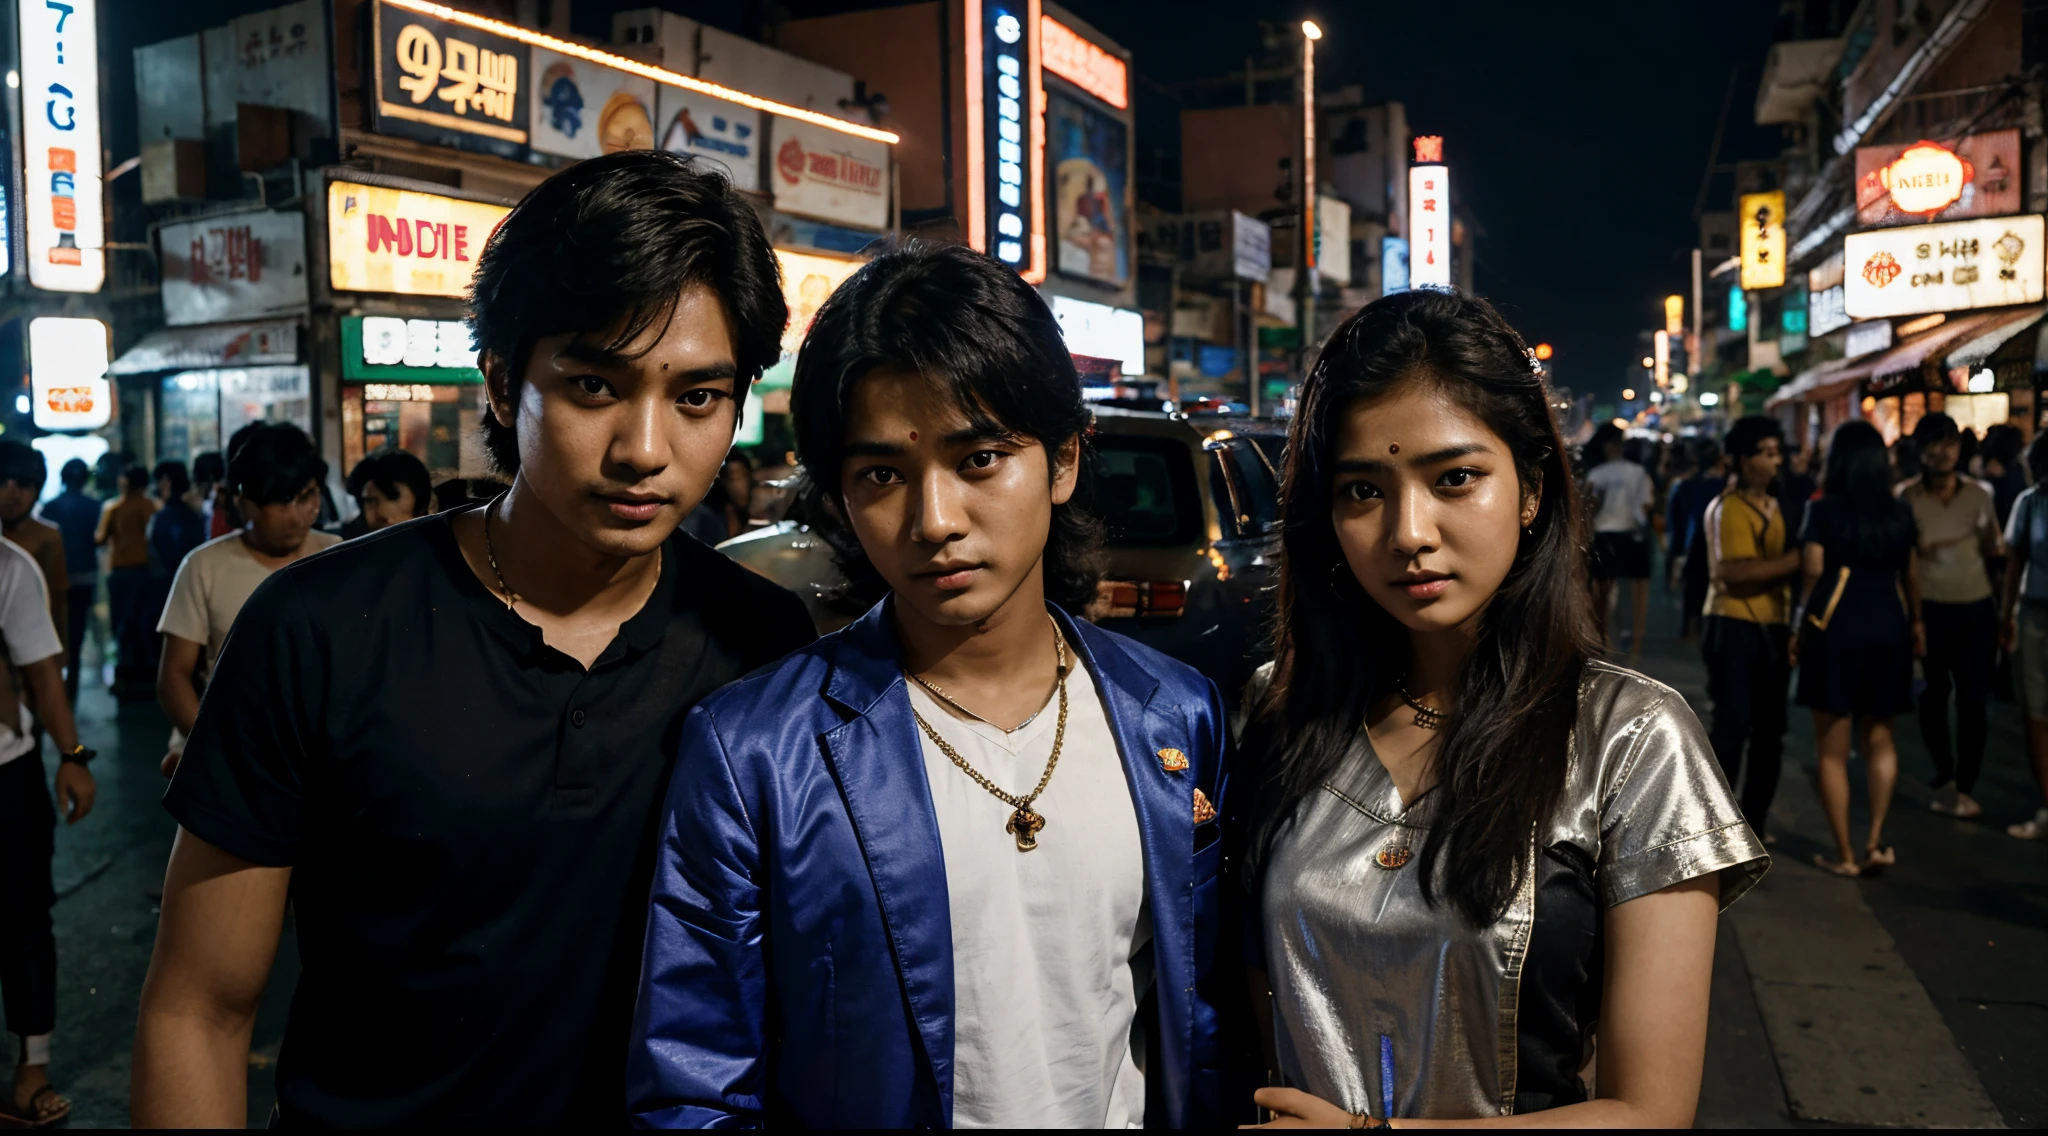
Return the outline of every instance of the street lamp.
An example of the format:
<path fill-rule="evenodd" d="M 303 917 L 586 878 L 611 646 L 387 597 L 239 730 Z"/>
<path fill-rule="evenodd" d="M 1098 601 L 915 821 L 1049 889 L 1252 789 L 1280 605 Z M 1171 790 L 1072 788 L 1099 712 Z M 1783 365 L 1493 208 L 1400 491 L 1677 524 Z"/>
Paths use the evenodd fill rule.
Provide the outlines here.
<path fill-rule="evenodd" d="M 1320 27 L 1313 19 L 1301 22 L 1302 37 L 1301 80 L 1302 121 L 1300 243 L 1295 288 L 1301 357 L 1304 362 L 1313 343 L 1317 270 L 1315 233 L 1316 171 L 1314 44 L 1324 36 Z M 1258 378 L 1252 377 L 1250 409 L 1255 416 L 1259 409 Z"/>
<path fill-rule="evenodd" d="M 1636 397 L 1636 391 L 1631 388 L 1624 388 L 1621 393 L 1622 401 L 1634 401 Z"/>

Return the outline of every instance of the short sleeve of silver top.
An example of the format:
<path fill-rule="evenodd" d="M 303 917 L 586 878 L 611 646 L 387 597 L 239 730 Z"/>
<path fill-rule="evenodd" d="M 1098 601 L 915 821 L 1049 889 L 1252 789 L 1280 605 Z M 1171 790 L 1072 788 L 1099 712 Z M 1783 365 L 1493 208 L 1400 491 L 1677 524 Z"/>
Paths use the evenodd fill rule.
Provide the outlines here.
<path fill-rule="evenodd" d="M 1428 793 L 1406 814 L 1391 777 L 1361 735 L 1351 757 L 1321 792 L 1306 798 L 1278 834 L 1268 856 L 1261 886 L 1262 928 L 1281 1066 L 1288 1083 L 1353 1111 L 1386 1116 L 1383 1084 L 1392 1083 L 1393 1116 L 1451 1119 L 1506 1115 L 1515 1108 L 1517 1065 L 1517 1009 L 1538 894 L 1532 869 L 1498 924 L 1474 929 L 1447 905 L 1425 904 L 1412 858 L 1427 831 Z M 1535 847 L 1571 844 L 1593 863 L 1600 901 L 1607 908 L 1699 876 L 1719 872 L 1723 908 L 1754 885 L 1770 863 L 1759 840 L 1741 815 L 1698 719 L 1676 691 L 1636 673 L 1596 661 L 1586 669 L 1565 799 Z M 1269 668 L 1254 679 L 1247 701 L 1263 689 Z"/>

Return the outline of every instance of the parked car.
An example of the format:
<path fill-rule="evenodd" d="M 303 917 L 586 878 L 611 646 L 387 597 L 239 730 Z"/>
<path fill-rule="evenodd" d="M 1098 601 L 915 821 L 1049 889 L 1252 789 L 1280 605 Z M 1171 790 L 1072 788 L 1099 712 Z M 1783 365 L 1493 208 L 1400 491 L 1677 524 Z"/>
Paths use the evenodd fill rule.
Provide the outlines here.
<path fill-rule="evenodd" d="M 1282 426 L 1271 422 L 1102 407 L 1091 436 L 1093 501 L 1106 524 L 1106 573 L 1088 618 L 1194 666 L 1213 679 L 1232 705 L 1251 673 L 1266 657 L 1279 535 L 1278 480 L 1272 458 L 1285 438 Z M 794 591 L 805 600 L 822 633 L 842 627 L 860 613 L 836 595 L 840 582 L 827 542 L 797 518 L 719 544 L 731 558 Z"/>

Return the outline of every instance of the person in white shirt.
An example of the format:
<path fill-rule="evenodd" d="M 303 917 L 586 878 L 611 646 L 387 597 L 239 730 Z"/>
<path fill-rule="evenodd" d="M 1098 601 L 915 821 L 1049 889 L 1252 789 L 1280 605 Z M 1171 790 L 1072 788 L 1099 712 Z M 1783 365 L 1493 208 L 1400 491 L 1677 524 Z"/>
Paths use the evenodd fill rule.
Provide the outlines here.
<path fill-rule="evenodd" d="M 21 1038 L 10 1093 L 0 1097 L 0 1126 L 41 1127 L 68 1117 L 72 1105 L 50 1083 L 47 1072 L 56 1017 L 56 951 L 52 915 L 56 897 L 52 878 L 55 820 L 59 812 L 73 825 L 91 812 L 97 787 L 87 765 L 94 754 L 80 744 L 70 706 L 65 698 L 62 669 L 64 650 L 51 615 L 44 576 L 28 553 L 11 541 L 0 540 L 0 637 L 5 640 L 6 666 L 0 666 L 0 997 L 9 1031 Z M 54 780 L 57 806 L 53 809 L 39 748 L 39 726 L 57 745 L 61 759 Z M 30 692 L 43 717 L 38 724 L 24 695 Z"/>
<path fill-rule="evenodd" d="M 1218 1006 L 1244 990 L 1219 913 L 1224 716 L 1215 685 L 1189 667 L 1075 617 L 1096 598 L 1098 526 L 1074 500 L 1090 418 L 1073 364 L 1043 300 L 1006 265 L 959 247 L 913 247 L 872 260 L 820 309 L 797 364 L 791 400 L 797 443 L 849 581 L 883 600 L 853 624 L 710 696 L 686 720 L 662 823 L 627 1087 L 636 1121 L 654 1126 L 1097 1128 L 1222 1126 L 1227 1117 L 1228 1091 Z"/>
<path fill-rule="evenodd" d="M 1639 659 L 1647 622 L 1651 547 L 1643 529 L 1654 503 L 1654 486 L 1649 472 L 1642 466 L 1623 457 L 1624 433 L 1611 423 L 1599 428 L 1585 451 L 1598 463 L 1586 474 L 1586 487 L 1594 506 L 1594 538 L 1591 572 L 1595 586 L 1596 614 L 1613 645 L 1610 607 L 1615 603 L 1614 589 L 1617 581 L 1627 581 L 1632 613 L 1631 634 L 1628 656 L 1631 662 Z"/>
<path fill-rule="evenodd" d="M 312 529 L 320 508 L 319 486 L 327 467 L 303 431 L 288 423 L 257 423 L 243 429 L 232 440 L 227 483 L 243 523 L 240 529 L 198 546 L 179 565 L 157 627 L 164 640 L 157 682 L 158 700 L 174 726 L 161 769 L 167 778 L 174 772 L 199 711 L 201 689 L 243 605 L 270 573 L 300 558 L 339 543 L 340 537 Z"/>

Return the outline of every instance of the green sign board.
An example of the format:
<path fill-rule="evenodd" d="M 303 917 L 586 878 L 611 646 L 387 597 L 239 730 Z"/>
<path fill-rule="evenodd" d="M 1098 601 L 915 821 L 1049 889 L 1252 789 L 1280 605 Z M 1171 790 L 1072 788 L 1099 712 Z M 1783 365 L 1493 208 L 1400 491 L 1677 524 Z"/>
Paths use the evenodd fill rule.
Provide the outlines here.
<path fill-rule="evenodd" d="M 417 319 L 385 316 L 343 316 L 341 325 L 343 378 L 348 381 L 424 384 L 482 384 L 483 376 L 475 364 L 476 354 L 470 344 L 470 331 L 463 321 Z"/>

